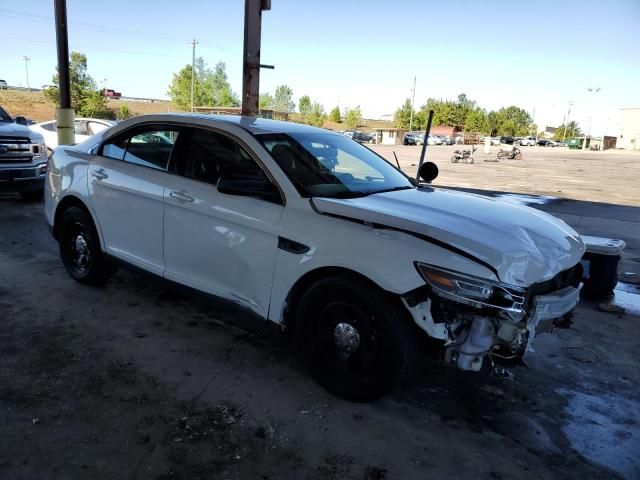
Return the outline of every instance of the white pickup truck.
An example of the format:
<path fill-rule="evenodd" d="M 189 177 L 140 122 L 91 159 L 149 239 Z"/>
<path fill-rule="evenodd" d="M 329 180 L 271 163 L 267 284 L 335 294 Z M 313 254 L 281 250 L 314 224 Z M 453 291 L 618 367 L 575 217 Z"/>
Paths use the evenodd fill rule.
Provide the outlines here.
<path fill-rule="evenodd" d="M 0 192 L 17 192 L 26 200 L 36 200 L 42 198 L 47 162 L 47 149 L 42 135 L 29 130 L 23 117 L 16 117 L 15 120 L 0 106 Z"/>
<path fill-rule="evenodd" d="M 170 280 L 242 305 L 291 334 L 309 364 L 314 377 L 332 393 L 363 402 L 381 397 L 410 375 L 426 335 L 440 341 L 445 363 L 476 372 L 497 363 L 520 359 L 531 346 L 536 334 L 573 309 L 578 301 L 584 245 L 579 235 L 562 221 L 531 208 L 415 182 L 377 154 L 343 135 L 305 125 L 246 117 L 168 114 L 144 116 L 126 120 L 73 147 L 59 146 L 52 157 L 45 187 L 45 217 L 60 245 L 60 255 L 71 277 L 89 285 L 106 282 L 118 264 L 131 265 Z M 427 163 L 420 174 L 429 182 L 438 173 Z"/>

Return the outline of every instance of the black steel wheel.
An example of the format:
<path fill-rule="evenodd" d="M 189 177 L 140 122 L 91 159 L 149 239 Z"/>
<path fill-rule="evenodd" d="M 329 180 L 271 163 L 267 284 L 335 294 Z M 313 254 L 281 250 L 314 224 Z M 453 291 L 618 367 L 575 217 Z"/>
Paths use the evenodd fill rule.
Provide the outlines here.
<path fill-rule="evenodd" d="M 69 207 L 63 214 L 60 220 L 59 233 L 59 242 L 60 254 L 64 265 L 70 275 L 79 282 L 94 285 L 102 284 L 115 273 L 116 269 L 114 265 L 104 254 L 101 250 L 97 232 L 90 216 L 86 211 L 78 207 Z"/>
<path fill-rule="evenodd" d="M 399 305 L 386 295 L 374 287 L 356 279 L 336 276 L 324 279 L 311 286 L 301 299 L 297 313 L 299 344 L 315 379 L 328 390 L 338 396 L 355 401 L 366 402 L 378 399 L 409 378 L 411 372 L 417 363 L 416 356 L 419 332 L 409 321 Z"/>

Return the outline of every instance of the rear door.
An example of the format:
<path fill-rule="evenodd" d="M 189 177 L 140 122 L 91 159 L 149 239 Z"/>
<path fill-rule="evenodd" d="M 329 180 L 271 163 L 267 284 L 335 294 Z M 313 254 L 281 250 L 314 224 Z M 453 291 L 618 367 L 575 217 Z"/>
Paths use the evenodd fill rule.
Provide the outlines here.
<path fill-rule="evenodd" d="M 158 124 L 153 124 L 132 129 L 106 141 L 91 159 L 88 180 L 90 201 L 100 227 L 106 252 L 114 256 L 158 275 L 162 275 L 164 271 L 163 249 L 164 183 L 168 175 L 167 170 L 174 144 L 180 133 L 180 127 Z"/>
<path fill-rule="evenodd" d="M 220 193 L 216 186 L 220 178 L 227 176 L 242 175 L 268 176 L 247 147 L 225 132 L 194 127 L 184 134 L 178 146 L 173 174 L 168 175 L 164 197 L 166 207 L 164 226 L 164 253 L 166 265 L 165 277 L 172 280 L 240 303 L 266 318 L 268 311 L 283 203 L 282 198 L 271 201 L 253 197 Z"/>

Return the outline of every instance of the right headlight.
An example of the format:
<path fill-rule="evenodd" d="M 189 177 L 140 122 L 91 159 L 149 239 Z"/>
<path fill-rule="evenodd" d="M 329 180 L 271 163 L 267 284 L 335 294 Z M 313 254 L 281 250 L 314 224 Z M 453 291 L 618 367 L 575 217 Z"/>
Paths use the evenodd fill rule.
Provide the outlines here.
<path fill-rule="evenodd" d="M 444 298 L 478 308 L 493 307 L 507 314 L 512 320 L 519 321 L 525 317 L 524 303 L 526 298 L 526 289 L 488 280 L 422 263 L 416 261 L 415 266 L 422 277 L 432 288 L 435 293 Z"/>

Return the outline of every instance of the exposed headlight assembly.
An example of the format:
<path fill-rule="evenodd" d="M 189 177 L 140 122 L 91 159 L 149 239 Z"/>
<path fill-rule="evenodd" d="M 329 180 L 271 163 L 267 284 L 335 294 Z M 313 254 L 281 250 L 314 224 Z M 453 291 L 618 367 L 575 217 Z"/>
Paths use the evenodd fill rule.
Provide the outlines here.
<path fill-rule="evenodd" d="M 525 317 L 526 313 L 523 306 L 526 298 L 526 293 L 525 289 L 497 282 L 493 282 L 469 275 L 417 262 L 416 267 L 421 276 L 433 289 L 436 294 L 444 298 L 469 305 L 477 308 L 490 307 L 498 309 L 506 314 L 514 321 L 520 321 Z"/>

